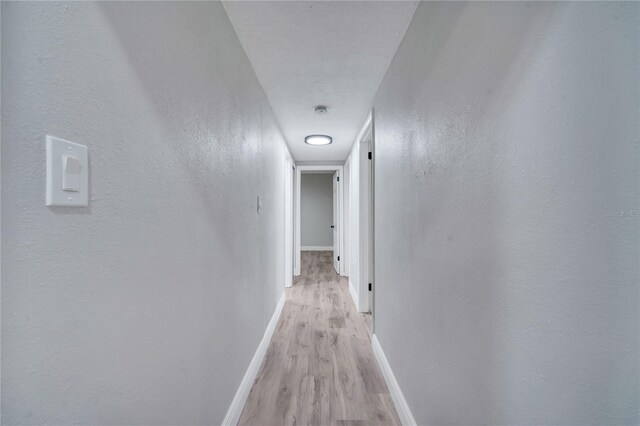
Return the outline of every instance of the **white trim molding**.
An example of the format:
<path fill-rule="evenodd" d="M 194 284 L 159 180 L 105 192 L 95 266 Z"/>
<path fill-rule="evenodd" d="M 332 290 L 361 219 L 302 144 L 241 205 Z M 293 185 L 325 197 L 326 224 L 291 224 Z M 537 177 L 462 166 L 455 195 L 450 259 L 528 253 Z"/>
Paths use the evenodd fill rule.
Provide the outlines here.
<path fill-rule="evenodd" d="M 274 313 L 266 329 L 263 337 L 251 361 L 222 423 L 223 426 L 236 426 L 258 373 L 265 356 L 272 337 L 274 333 L 281 313 L 285 303 L 285 295 L 284 291 L 277 305 Z"/>
<path fill-rule="evenodd" d="M 331 246 L 301 246 L 301 251 L 333 251 L 333 247 Z"/>
<path fill-rule="evenodd" d="M 355 290 L 353 285 L 351 279 L 349 279 L 349 291 L 353 300 L 357 310 L 360 312 L 362 312 L 359 305 L 359 300 L 358 295 Z"/>
<path fill-rule="evenodd" d="M 385 379 L 386 383 L 402 424 L 408 426 L 415 426 L 417 424 L 411 412 L 408 404 L 391 369 L 383 350 L 375 334 L 373 334 L 371 341 L 373 351 Z"/>
<path fill-rule="evenodd" d="M 284 253 L 284 265 L 285 287 L 291 287 L 295 268 L 294 253 L 294 206 L 294 202 L 295 168 L 295 164 L 288 150 L 285 149 L 284 168 L 284 229 L 285 248 Z"/>
<path fill-rule="evenodd" d="M 369 154 L 374 152 L 373 111 L 370 111 L 364 124 L 352 146 L 344 167 L 346 173 L 350 173 L 345 179 L 345 185 L 349 185 L 345 190 L 346 215 L 348 223 L 348 231 L 345 235 L 347 252 L 344 254 L 349 266 L 348 275 L 352 281 L 353 289 L 357 290 L 358 300 L 356 304 L 360 312 L 372 312 L 373 329 L 375 330 L 375 316 L 373 300 L 375 296 L 374 263 L 374 257 L 373 182 L 373 164 L 376 156 L 369 158 Z M 369 292 L 369 283 L 373 284 L 373 289 Z"/>

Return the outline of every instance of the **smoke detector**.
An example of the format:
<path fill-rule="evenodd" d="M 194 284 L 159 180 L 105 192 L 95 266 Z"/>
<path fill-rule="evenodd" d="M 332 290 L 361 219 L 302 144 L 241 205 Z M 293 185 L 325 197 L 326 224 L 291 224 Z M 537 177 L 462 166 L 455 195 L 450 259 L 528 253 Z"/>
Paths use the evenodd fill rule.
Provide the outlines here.
<path fill-rule="evenodd" d="M 327 106 L 323 105 L 317 105 L 316 107 L 315 105 L 314 111 L 318 114 L 323 115 L 321 114 L 326 114 L 328 110 Z"/>

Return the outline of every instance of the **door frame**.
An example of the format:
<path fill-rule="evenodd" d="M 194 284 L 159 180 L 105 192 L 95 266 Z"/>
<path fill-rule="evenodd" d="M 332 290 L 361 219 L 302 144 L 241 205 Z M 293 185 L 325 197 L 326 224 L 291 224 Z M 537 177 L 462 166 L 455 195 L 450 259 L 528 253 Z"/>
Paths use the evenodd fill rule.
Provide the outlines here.
<path fill-rule="evenodd" d="M 376 283 L 375 274 L 376 269 L 375 266 L 375 238 L 376 232 L 375 209 L 375 185 L 375 180 L 376 143 L 375 122 L 375 107 L 370 111 L 370 146 L 372 157 L 370 162 L 369 185 L 369 193 L 370 199 L 369 208 L 370 232 L 369 236 L 370 252 L 370 260 L 371 264 L 370 268 L 371 274 L 370 278 L 372 283 L 372 290 L 370 298 L 370 304 L 369 308 L 372 316 L 372 328 L 371 332 L 374 333 L 376 321 L 375 308 Z"/>
<path fill-rule="evenodd" d="M 337 226 L 340 201 L 340 195 L 339 188 L 340 180 L 337 170 L 331 176 L 332 183 L 331 187 L 332 191 L 332 223 L 331 227 L 332 231 L 332 242 L 333 266 L 337 274 L 341 274 L 341 261 L 340 257 L 341 251 L 339 247 L 340 243 L 339 230 Z M 345 263 L 343 255 L 342 263 Z"/>
<path fill-rule="evenodd" d="M 360 311 L 373 313 L 374 264 L 373 254 L 374 250 L 373 231 L 374 226 L 372 205 L 373 200 L 373 129 L 369 120 L 369 124 L 363 133 L 359 141 L 360 146 L 359 153 L 360 158 L 359 183 L 359 205 L 360 209 L 359 213 L 360 239 L 359 252 L 360 262 L 359 287 Z M 372 152 L 372 156 L 370 159 L 368 153 Z M 369 284 L 371 284 L 371 290 L 369 290 Z"/>
<path fill-rule="evenodd" d="M 375 179 L 376 139 L 374 117 L 374 110 L 371 110 L 355 141 L 347 161 L 351 164 L 344 168 L 351 171 L 349 195 L 348 226 L 350 230 L 348 237 L 349 257 L 351 263 L 349 271 L 352 296 L 357 307 L 360 312 L 370 312 L 372 316 L 372 328 L 375 329 L 375 298 L 376 292 L 375 269 Z M 373 285 L 369 292 L 369 283 Z M 367 155 L 371 151 L 371 158 Z"/>
<path fill-rule="evenodd" d="M 290 155 L 287 151 L 285 154 L 284 187 L 284 198 L 285 202 L 284 211 L 284 218 L 285 222 L 284 226 L 285 252 L 284 254 L 285 258 L 285 287 L 292 287 L 295 264 L 294 254 L 295 240 L 295 232 L 293 224 L 294 219 L 295 193 L 295 163 Z"/>
<path fill-rule="evenodd" d="M 296 165 L 295 169 L 296 173 L 295 186 L 295 232 L 295 257 L 294 276 L 300 275 L 301 255 L 300 222 L 300 199 L 301 177 L 302 173 L 306 171 L 318 171 L 337 172 L 339 178 L 338 185 L 338 218 L 337 222 L 338 250 L 339 253 L 333 255 L 341 257 L 339 264 L 339 275 L 345 275 L 344 246 L 343 223 L 344 215 L 343 188 L 344 182 L 342 165 Z"/>

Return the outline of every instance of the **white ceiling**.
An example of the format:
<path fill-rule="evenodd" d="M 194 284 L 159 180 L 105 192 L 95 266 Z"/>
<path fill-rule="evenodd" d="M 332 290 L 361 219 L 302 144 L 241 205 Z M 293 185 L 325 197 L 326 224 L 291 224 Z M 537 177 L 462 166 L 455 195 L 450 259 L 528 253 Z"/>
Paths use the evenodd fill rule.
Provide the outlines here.
<path fill-rule="evenodd" d="M 224 6 L 273 108 L 296 161 L 326 161 L 345 160 L 351 147 L 361 128 L 372 105 L 374 95 L 394 55 L 417 6 L 417 2 L 409 1 L 227 1 Z M 319 133 L 333 136 L 333 144 L 328 146 L 309 146 L 304 143 L 304 136 Z M 328 114 L 317 115 L 313 109 L 319 104 L 328 106 Z"/>

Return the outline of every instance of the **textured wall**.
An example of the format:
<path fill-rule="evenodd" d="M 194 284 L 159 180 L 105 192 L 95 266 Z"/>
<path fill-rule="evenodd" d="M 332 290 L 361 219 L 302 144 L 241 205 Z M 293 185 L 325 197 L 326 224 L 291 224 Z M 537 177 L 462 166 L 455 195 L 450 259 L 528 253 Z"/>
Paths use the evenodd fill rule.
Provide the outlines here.
<path fill-rule="evenodd" d="M 329 159 L 342 164 L 370 108 L 373 97 L 414 13 L 417 1 L 323 1 L 231 1 L 223 3 L 264 88 L 297 160 L 318 161 L 325 165 Z M 333 144 L 320 148 L 302 143 L 306 135 L 325 132 L 333 137 Z M 329 106 L 329 114 L 318 116 L 312 109 L 319 101 Z"/>
<path fill-rule="evenodd" d="M 300 228 L 301 246 L 333 246 L 333 231 L 330 227 L 333 223 L 333 174 L 322 174 L 304 173 L 301 175 L 300 212 Z"/>
<path fill-rule="evenodd" d="M 485 3 L 421 3 L 375 100 L 376 139 L 376 332 L 418 424 L 638 424 L 639 389 L 639 216 L 639 124 L 639 3 Z"/>
<path fill-rule="evenodd" d="M 283 291 L 283 163 L 285 144 L 270 108 L 222 6 L 217 2 L 108 2 L 102 3 L 2 2 L 2 422 L 26 424 L 220 424 Z M 48 208 L 44 206 L 46 133 L 89 145 L 91 200 L 89 208 Z M 256 213 L 256 195 L 264 197 L 263 214 Z"/>

